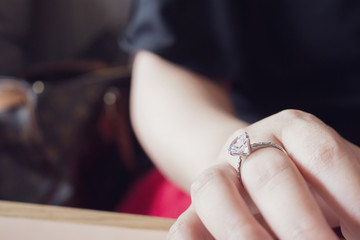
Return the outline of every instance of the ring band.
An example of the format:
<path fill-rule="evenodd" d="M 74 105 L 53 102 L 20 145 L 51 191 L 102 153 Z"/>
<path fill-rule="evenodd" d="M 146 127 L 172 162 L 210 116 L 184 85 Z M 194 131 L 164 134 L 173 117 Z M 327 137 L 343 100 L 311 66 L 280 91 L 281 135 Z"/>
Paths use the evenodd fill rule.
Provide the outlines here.
<path fill-rule="evenodd" d="M 244 132 L 233 140 L 230 145 L 228 151 L 230 155 L 235 156 L 239 156 L 238 169 L 239 173 L 243 161 L 242 157 L 248 156 L 253 152 L 259 149 L 268 147 L 272 147 L 277 149 L 287 154 L 287 152 L 280 146 L 274 143 L 270 142 L 259 142 L 251 144 L 249 136 L 247 132 Z"/>

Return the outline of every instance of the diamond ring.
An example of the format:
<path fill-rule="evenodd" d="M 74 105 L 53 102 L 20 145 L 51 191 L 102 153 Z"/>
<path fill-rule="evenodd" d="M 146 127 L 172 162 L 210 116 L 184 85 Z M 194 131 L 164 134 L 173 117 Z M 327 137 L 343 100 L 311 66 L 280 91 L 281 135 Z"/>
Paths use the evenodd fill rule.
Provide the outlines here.
<path fill-rule="evenodd" d="M 274 143 L 270 142 L 264 142 L 250 143 L 250 139 L 248 133 L 244 132 L 233 140 L 230 145 L 228 151 L 230 155 L 235 156 L 239 156 L 238 169 L 239 173 L 242 163 L 242 157 L 248 156 L 253 152 L 261 148 L 270 147 L 276 148 L 277 149 L 287 154 L 285 150 L 280 146 Z"/>

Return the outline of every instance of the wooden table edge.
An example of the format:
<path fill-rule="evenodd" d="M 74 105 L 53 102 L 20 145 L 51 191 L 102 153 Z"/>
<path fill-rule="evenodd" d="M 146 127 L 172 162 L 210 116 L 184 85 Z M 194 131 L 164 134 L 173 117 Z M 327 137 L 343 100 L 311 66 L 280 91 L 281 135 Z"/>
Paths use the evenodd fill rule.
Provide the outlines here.
<path fill-rule="evenodd" d="M 73 208 L 25 203 L 2 201 L 0 199 L 0 216 L 4 217 L 19 218 L 53 221 L 68 222 L 95 225 L 118 227 L 143 229 L 168 231 L 170 227 L 174 222 L 174 219 L 163 218 L 130 214 L 110 212 Z"/>

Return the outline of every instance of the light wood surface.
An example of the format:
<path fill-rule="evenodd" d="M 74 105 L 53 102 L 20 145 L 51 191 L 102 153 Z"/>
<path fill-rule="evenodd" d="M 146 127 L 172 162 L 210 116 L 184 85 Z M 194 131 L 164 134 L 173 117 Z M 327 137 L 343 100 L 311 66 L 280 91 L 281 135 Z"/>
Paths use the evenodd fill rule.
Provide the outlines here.
<path fill-rule="evenodd" d="M 129 214 L 117 213 L 100 211 L 71 208 L 51 206 L 33 204 L 12 202 L 4 201 L 0 201 L 0 216 L 4 217 L 19 218 L 33 219 L 51 221 L 55 221 L 75 223 L 82 223 L 92 225 L 111 226 L 115 227 L 132 228 L 152 230 L 168 230 L 174 221 L 173 219 L 169 219 L 146 216 Z"/>

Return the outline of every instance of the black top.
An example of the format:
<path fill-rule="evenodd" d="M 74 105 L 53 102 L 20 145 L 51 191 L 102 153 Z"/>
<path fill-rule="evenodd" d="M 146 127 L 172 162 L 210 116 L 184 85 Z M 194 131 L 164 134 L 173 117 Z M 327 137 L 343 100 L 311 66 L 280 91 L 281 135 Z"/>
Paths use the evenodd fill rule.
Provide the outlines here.
<path fill-rule="evenodd" d="M 135 0 L 131 19 L 122 44 L 123 48 L 130 52 L 145 49 L 156 53 L 164 58 L 214 79 L 227 79 L 232 81 L 237 95 L 235 99 L 241 115 L 246 120 L 252 122 L 287 108 L 300 109 L 314 114 L 337 130 L 345 137 L 360 144 L 360 65 L 360 0 L 320 0 L 316 1 L 304 0 L 289 1 L 285 0 L 266 1 L 262 0 Z"/>

